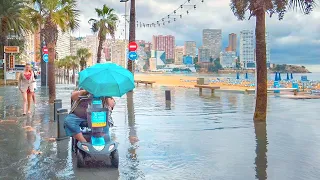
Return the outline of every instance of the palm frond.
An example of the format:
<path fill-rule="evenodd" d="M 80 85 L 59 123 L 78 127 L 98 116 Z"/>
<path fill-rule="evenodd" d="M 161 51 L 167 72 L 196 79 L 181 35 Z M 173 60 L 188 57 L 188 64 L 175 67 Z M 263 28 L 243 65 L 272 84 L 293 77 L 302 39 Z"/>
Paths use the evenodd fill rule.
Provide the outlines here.
<path fill-rule="evenodd" d="M 235 16 L 240 20 L 244 20 L 245 18 L 246 11 L 249 9 L 250 1 L 251 0 L 231 0 L 230 7 Z"/>
<path fill-rule="evenodd" d="M 314 0 L 289 0 L 288 3 L 288 7 L 293 10 L 297 10 L 298 9 L 305 14 L 310 14 L 311 11 L 317 6 L 317 2 Z"/>

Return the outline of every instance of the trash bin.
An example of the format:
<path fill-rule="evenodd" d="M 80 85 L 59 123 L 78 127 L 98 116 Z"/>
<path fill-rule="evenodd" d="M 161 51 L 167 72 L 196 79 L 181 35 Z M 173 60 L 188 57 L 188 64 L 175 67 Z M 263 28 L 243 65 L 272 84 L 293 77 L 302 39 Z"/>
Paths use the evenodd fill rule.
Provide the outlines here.
<path fill-rule="evenodd" d="M 204 85 L 204 78 L 197 78 L 197 85 Z"/>
<path fill-rule="evenodd" d="M 65 135 L 67 134 L 66 133 L 64 127 L 64 123 L 65 119 L 68 114 L 68 110 L 67 109 L 59 108 L 61 109 L 57 109 L 57 138 L 55 138 L 59 141 L 60 140 L 66 139 L 69 137 Z"/>

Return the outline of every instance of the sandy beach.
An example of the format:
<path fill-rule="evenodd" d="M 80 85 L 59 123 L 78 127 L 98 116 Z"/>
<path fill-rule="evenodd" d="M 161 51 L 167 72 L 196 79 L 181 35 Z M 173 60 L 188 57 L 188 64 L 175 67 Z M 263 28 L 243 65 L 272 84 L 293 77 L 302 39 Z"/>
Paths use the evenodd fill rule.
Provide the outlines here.
<path fill-rule="evenodd" d="M 193 88 L 197 83 L 197 77 L 188 76 L 184 75 L 176 75 L 156 74 L 135 74 L 135 80 L 148 81 L 155 81 L 154 86 L 173 86 L 178 87 Z M 240 90 L 253 89 L 254 87 L 253 86 L 249 87 L 252 82 L 244 80 L 243 80 L 238 84 L 234 84 L 229 82 L 225 79 L 221 81 L 223 82 L 211 82 L 210 85 L 212 86 L 216 86 L 220 87 L 221 90 Z M 282 86 L 291 88 L 291 83 L 282 83 Z M 268 83 L 268 87 L 272 87 L 273 85 L 273 81 L 269 81 Z M 208 79 L 212 80 L 213 79 L 217 79 L 216 77 L 211 77 Z M 320 84 L 314 88 L 319 89 L 320 89 Z M 223 79 L 224 78 L 220 78 L 218 79 Z"/>

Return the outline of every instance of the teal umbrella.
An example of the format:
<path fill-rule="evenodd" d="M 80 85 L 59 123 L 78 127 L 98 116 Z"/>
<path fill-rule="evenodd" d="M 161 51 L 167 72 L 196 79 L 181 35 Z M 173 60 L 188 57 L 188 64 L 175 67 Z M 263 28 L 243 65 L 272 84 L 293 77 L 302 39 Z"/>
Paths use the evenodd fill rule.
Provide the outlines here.
<path fill-rule="evenodd" d="M 79 88 L 82 88 L 97 97 L 102 97 L 109 96 L 120 97 L 135 88 L 134 78 L 132 73 L 126 69 L 116 64 L 112 63 L 105 63 L 103 64 L 99 63 L 87 68 L 79 73 L 80 78 L 79 83 Z"/>

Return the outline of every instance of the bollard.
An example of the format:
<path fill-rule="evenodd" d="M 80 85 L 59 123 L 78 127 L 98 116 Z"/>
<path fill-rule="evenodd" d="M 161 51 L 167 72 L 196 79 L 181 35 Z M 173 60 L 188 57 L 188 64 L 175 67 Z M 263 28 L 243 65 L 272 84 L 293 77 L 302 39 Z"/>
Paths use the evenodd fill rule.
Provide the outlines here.
<path fill-rule="evenodd" d="M 57 121 L 57 110 L 61 108 L 62 108 L 62 100 L 60 99 L 55 99 L 54 102 L 54 121 Z"/>
<path fill-rule="evenodd" d="M 165 100 L 167 101 L 171 101 L 171 91 L 170 90 L 166 90 L 165 93 Z"/>
<path fill-rule="evenodd" d="M 171 110 L 171 101 L 166 101 L 166 108 L 164 109 L 168 110 Z"/>
<path fill-rule="evenodd" d="M 68 111 L 67 109 L 59 108 L 61 109 L 57 109 L 57 136 L 56 140 L 59 141 L 70 137 L 66 136 L 65 130 L 64 127 L 64 121 L 67 115 L 68 115 Z"/>

